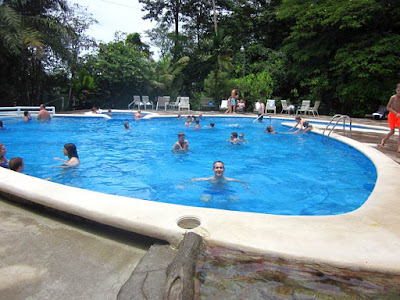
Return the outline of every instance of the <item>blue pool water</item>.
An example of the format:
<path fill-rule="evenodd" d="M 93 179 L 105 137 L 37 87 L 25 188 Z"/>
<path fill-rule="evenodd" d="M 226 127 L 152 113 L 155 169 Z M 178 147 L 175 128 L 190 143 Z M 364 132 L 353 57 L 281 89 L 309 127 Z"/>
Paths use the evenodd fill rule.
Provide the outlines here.
<path fill-rule="evenodd" d="M 270 121 L 252 123 L 253 119 L 241 118 L 217 118 L 207 117 L 201 120 L 202 129 L 198 130 L 184 126 L 185 119 L 162 118 L 134 121 L 131 114 L 114 114 L 111 119 L 57 117 L 49 122 L 33 121 L 27 124 L 20 119 L 4 119 L 6 129 L 0 132 L 0 141 L 6 145 L 8 159 L 19 156 L 25 159 L 25 173 L 40 178 L 51 177 L 54 182 L 90 190 L 142 199 L 186 205 L 232 210 L 285 215 L 321 215 L 340 214 L 357 209 L 366 201 L 375 185 L 376 171 L 371 161 L 352 147 L 333 140 L 329 143 L 324 143 L 318 134 L 265 134 L 264 130 Z M 225 176 L 247 181 L 249 186 L 234 182 L 223 186 L 214 186 L 208 182 L 189 182 L 192 178 L 213 176 L 212 163 L 218 160 L 224 161 L 226 170 Z M 66 169 L 54 168 L 61 164 L 52 157 L 63 157 L 62 151 L 64 143 L 76 143 L 81 163 L 78 167 Z M 177 154 L 170 151 L 180 131 L 184 131 L 190 146 L 190 152 Z M 227 140 L 233 131 L 244 133 L 249 143 L 242 145 L 231 145 Z M 271 120 L 277 132 L 287 132 L 287 128 L 280 125 L 283 120 Z M 131 130 L 125 131 L 123 125 L 126 120 L 130 123 Z M 211 121 L 216 124 L 214 129 L 205 128 Z"/>

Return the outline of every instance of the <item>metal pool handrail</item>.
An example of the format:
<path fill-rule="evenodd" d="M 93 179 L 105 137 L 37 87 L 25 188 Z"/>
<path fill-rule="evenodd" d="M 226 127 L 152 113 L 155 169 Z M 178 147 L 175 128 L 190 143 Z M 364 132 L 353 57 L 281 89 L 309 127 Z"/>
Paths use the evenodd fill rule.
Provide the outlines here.
<path fill-rule="evenodd" d="M 347 115 L 335 114 L 337 115 L 334 115 L 329 123 L 326 127 L 323 132 L 323 136 L 325 136 L 325 132 L 329 127 L 335 119 L 337 119 L 336 123 L 333 126 L 329 131 L 327 135 L 329 137 L 331 133 L 335 128 L 339 121 L 343 120 L 343 135 L 345 135 L 346 121 L 346 119 L 349 119 L 349 137 L 351 137 L 352 126 L 352 122 L 351 117 L 350 117 Z"/>

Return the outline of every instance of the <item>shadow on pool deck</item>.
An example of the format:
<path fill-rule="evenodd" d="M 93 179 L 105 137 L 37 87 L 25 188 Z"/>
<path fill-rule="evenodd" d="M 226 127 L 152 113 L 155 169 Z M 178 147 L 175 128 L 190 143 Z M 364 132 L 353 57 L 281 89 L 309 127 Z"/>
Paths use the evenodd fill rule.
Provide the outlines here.
<path fill-rule="evenodd" d="M 161 299 L 166 269 L 177 251 L 152 239 L 99 224 L 79 221 L 74 216 L 70 219 L 56 217 L 51 213 L 0 200 L 1 257 L 0 274 L 0 293 L 5 299 L 115 299 L 119 294 L 118 299 Z M 400 292 L 395 283 L 400 281 L 399 275 L 387 278 L 382 274 L 362 274 L 348 270 L 342 270 L 332 267 L 289 262 L 226 249 L 207 247 L 202 253 L 197 267 L 196 284 L 197 297 L 209 299 L 267 299 L 271 297 L 275 299 L 283 299 L 301 297 L 332 299 L 353 299 L 360 295 L 360 290 L 364 288 L 366 294 L 361 294 L 367 298 L 382 297 L 393 300 Z M 351 138 L 376 148 L 400 164 L 400 153 L 396 153 L 398 133 L 389 140 L 383 149 L 378 146 L 386 133 L 353 132 Z M 365 119 L 353 119 L 353 123 L 388 127 L 387 121 L 380 121 Z M 330 117 L 322 116 L 317 118 L 306 116 L 307 121 L 330 120 Z M 218 112 L 202 112 L 204 116 L 216 114 Z M 119 293 L 126 281 L 124 293 Z M 278 113 L 275 117 L 288 117 Z M 178 114 L 168 110 L 167 114 Z M 190 114 L 200 114 L 191 110 Z"/>

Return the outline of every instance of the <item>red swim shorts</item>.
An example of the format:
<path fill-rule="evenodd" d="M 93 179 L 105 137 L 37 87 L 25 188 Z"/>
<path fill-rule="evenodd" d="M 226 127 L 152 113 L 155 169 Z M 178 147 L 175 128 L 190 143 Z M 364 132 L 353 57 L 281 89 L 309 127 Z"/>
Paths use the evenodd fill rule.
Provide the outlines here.
<path fill-rule="evenodd" d="M 389 112 L 388 118 L 388 122 L 391 130 L 392 128 L 392 131 L 396 127 L 400 128 L 400 118 L 397 117 L 395 113 Z"/>

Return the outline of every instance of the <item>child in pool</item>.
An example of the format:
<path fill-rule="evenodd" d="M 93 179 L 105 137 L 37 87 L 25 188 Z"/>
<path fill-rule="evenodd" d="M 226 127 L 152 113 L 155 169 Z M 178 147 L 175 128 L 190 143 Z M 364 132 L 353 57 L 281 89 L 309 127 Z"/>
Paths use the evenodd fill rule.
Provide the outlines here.
<path fill-rule="evenodd" d="M 298 130 L 294 132 L 296 134 L 300 132 L 301 129 L 302 131 L 302 133 L 306 133 L 312 130 L 313 128 L 311 124 L 307 121 L 302 120 L 301 117 L 297 116 L 295 119 L 297 123 L 295 123 L 297 124 L 290 129 L 291 130 L 295 129 L 299 124 L 300 126 Z"/>

